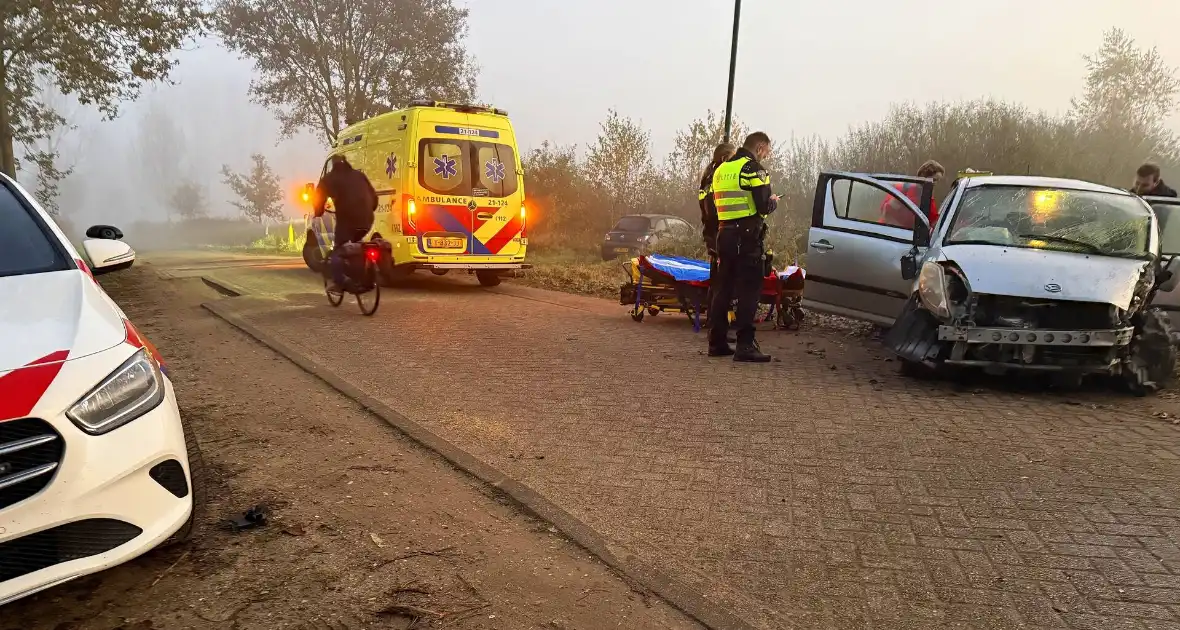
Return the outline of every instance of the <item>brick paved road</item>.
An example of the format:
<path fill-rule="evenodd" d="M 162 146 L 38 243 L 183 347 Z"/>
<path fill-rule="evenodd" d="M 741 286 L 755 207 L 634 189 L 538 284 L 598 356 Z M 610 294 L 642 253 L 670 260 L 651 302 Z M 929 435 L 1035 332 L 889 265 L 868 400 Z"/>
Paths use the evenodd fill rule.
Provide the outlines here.
<path fill-rule="evenodd" d="M 1180 428 L 1151 414 L 1180 411 L 1173 397 L 1137 399 L 1111 394 L 1047 395 L 994 388 L 972 389 L 907 380 L 862 340 L 816 330 L 800 335 L 766 331 L 761 338 L 783 361 L 756 367 L 709 359 L 683 319 L 664 316 L 635 325 L 617 305 L 511 287 L 499 295 L 473 287 L 440 286 L 386 295 L 377 316 L 363 319 L 352 307 L 330 310 L 322 296 L 293 297 L 299 307 L 248 312 L 248 319 L 327 364 L 400 411 L 544 493 L 593 527 L 763 628 L 1023 628 L 1180 629 Z"/>

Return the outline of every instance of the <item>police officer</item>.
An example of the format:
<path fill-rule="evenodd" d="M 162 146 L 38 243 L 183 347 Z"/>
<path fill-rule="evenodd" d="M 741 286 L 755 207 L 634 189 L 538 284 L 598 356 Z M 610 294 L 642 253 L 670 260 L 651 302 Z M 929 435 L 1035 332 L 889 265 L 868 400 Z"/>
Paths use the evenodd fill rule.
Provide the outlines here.
<path fill-rule="evenodd" d="M 712 160 L 706 168 L 702 176 L 698 193 L 698 197 L 701 214 L 701 220 L 703 228 L 702 233 L 710 261 L 710 284 L 706 303 L 711 304 L 715 284 L 717 280 L 717 248 L 716 244 L 718 228 L 717 210 L 712 195 L 712 181 L 715 170 L 723 163 L 731 158 L 737 149 L 731 144 L 727 142 L 718 145 L 715 149 Z"/>
<path fill-rule="evenodd" d="M 712 192 L 719 221 L 717 241 L 718 265 L 710 312 L 709 357 L 732 356 L 734 361 L 751 362 L 769 362 L 771 357 L 761 352 L 755 340 L 754 318 L 758 303 L 763 276 L 765 255 L 763 243 L 766 216 L 775 211 L 778 197 L 772 194 L 768 174 L 761 164 L 771 153 L 771 141 L 765 132 L 755 132 L 748 136 L 732 158 L 718 166 L 713 175 Z M 728 321 L 727 315 L 730 303 L 736 297 L 737 303 L 736 314 L 737 340 L 736 353 L 726 340 Z"/>
<path fill-rule="evenodd" d="M 343 261 L 337 253 L 342 245 L 348 242 L 360 242 L 372 227 L 377 203 L 377 195 L 367 176 L 353 167 L 343 155 L 336 155 L 331 157 L 330 170 L 318 182 L 314 217 L 322 216 L 328 198 L 332 198 L 336 216 L 336 223 L 332 253 L 329 259 L 329 267 L 332 272 L 332 286 L 328 287 L 329 292 L 340 292 L 344 284 Z"/>

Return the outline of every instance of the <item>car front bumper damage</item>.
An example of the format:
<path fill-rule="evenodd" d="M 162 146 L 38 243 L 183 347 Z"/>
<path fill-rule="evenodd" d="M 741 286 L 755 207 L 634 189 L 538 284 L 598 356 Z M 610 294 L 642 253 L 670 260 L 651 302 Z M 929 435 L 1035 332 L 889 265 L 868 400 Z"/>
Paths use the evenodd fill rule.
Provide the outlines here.
<path fill-rule="evenodd" d="M 1130 344 L 1134 331 L 1133 327 L 1090 330 L 1022 329 L 1003 327 L 986 327 L 939 325 L 938 330 L 938 341 L 954 343 L 951 355 L 944 363 L 957 366 L 1041 371 L 1109 372 L 1117 363 L 1116 350 Z M 998 361 L 967 357 L 981 354 L 969 350 L 987 345 L 1006 349 L 1013 360 Z M 1062 362 L 1057 357 L 1068 356 L 1071 360 Z M 1051 359 L 1046 353 L 1055 353 Z"/>

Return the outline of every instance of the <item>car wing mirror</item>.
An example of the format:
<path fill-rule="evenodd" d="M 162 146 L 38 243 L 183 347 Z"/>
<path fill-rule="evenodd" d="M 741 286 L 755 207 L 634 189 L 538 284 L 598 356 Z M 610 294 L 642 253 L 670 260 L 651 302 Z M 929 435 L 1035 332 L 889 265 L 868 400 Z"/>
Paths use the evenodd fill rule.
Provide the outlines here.
<path fill-rule="evenodd" d="M 124 235 L 121 230 L 116 227 L 108 225 L 94 225 L 86 231 L 85 236 L 90 239 L 95 239 L 118 240 L 122 239 Z"/>
<path fill-rule="evenodd" d="M 903 279 L 908 281 L 917 277 L 918 273 L 918 263 L 919 251 L 916 246 L 900 258 L 901 274 Z"/>
<path fill-rule="evenodd" d="M 85 240 L 82 245 L 90 262 L 91 271 L 95 276 L 131 267 L 135 260 L 135 252 L 131 247 L 122 241 L 101 238 Z"/>

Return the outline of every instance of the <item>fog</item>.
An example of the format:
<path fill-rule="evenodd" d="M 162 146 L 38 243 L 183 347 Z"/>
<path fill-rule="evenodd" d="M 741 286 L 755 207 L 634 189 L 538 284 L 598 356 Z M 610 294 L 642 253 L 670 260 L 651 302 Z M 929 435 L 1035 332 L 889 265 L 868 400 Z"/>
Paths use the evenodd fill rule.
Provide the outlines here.
<path fill-rule="evenodd" d="M 776 137 L 815 135 L 831 137 L 853 125 L 882 116 L 891 103 L 992 97 L 1054 112 L 1063 111 L 1084 83 L 1084 55 L 1096 49 L 1106 28 L 1121 27 L 1142 47 L 1157 47 L 1169 62 L 1180 66 L 1180 39 L 1175 37 L 1180 4 L 1163 0 L 1140 0 L 1132 7 L 1115 0 L 998 0 L 986 3 L 932 3 L 922 0 L 865 1 L 746 0 L 743 7 L 734 112 L 745 122 Z M 724 109 L 732 10 L 731 0 L 601 0 L 594 2 L 507 0 L 471 0 L 467 46 L 479 66 L 479 97 L 511 113 L 523 150 L 546 141 L 583 145 L 593 140 L 608 107 L 639 120 L 651 131 L 656 156 L 670 149 L 675 132 L 710 109 Z M 170 171 L 206 186 L 212 215 L 232 216 L 231 194 L 221 182 L 220 166 L 246 169 L 252 152 L 263 152 L 291 190 L 318 175 L 326 145 L 310 133 L 280 142 L 274 116 L 247 98 L 253 67 L 207 38 L 178 53 L 171 84 L 151 85 L 137 101 L 124 104 L 117 119 L 103 122 L 97 112 L 63 102 L 62 110 L 77 128 L 59 138 L 60 164 L 75 170 L 61 185 L 60 212 L 76 225 L 166 218 L 168 213 L 151 185 L 153 160 L 171 165 Z M 152 107 L 167 114 L 181 134 L 176 141 L 146 143 L 153 155 L 146 155 L 138 128 Z M 287 212 L 300 214 L 293 202 Z"/>

